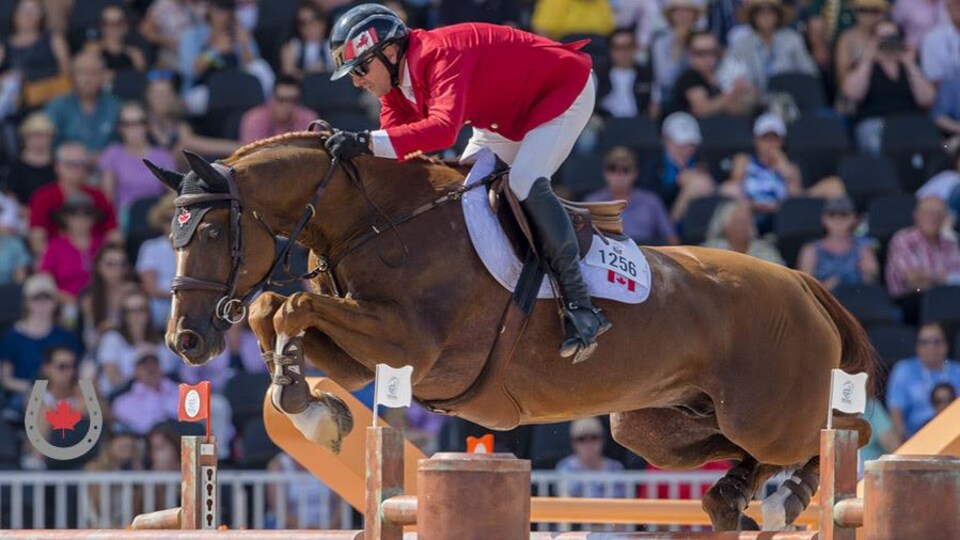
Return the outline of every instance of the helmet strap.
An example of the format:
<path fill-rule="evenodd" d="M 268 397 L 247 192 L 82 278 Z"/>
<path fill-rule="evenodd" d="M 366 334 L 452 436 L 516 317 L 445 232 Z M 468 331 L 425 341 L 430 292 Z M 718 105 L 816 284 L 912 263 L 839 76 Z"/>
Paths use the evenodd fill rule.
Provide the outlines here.
<path fill-rule="evenodd" d="M 397 43 L 397 58 L 396 62 L 390 62 L 389 60 L 383 52 L 383 49 L 379 49 L 375 50 L 374 54 L 384 65 L 386 67 L 391 79 L 391 87 L 398 87 L 400 84 L 400 64 L 403 58 L 405 50 L 405 43 Z"/>

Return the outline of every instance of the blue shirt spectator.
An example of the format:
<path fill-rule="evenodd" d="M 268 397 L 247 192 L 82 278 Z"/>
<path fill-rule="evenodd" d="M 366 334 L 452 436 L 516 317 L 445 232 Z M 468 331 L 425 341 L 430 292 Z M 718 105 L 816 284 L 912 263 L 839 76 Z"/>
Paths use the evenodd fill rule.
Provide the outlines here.
<path fill-rule="evenodd" d="M 57 127 L 55 146 L 65 142 L 80 142 L 89 150 L 98 152 L 107 146 L 113 135 L 120 110 L 121 104 L 119 99 L 103 90 L 105 79 L 105 70 L 102 58 L 98 54 L 84 53 L 74 59 L 73 70 L 74 91 L 50 101 L 47 105 L 45 112 Z"/>
<path fill-rule="evenodd" d="M 936 415 L 931 400 L 931 394 L 935 386 L 942 383 L 949 383 L 955 388 L 960 388 L 960 363 L 947 359 L 947 341 L 942 327 L 937 323 L 928 323 L 921 327 L 917 340 L 917 356 L 899 361 L 893 368 L 888 384 L 887 399 L 891 417 L 904 439 L 908 439 Z"/>
<path fill-rule="evenodd" d="M 943 81 L 938 88 L 936 99 L 930 113 L 931 117 L 941 130 L 950 135 L 956 135 L 960 134 L 960 75 L 956 75 Z"/>
<path fill-rule="evenodd" d="M 603 425 L 596 417 L 577 420 L 571 423 L 570 432 L 571 442 L 574 453 L 560 460 L 556 467 L 557 472 L 574 473 L 598 473 L 622 471 L 625 467 L 619 462 L 602 455 L 605 439 Z M 593 482 L 569 481 L 565 495 L 576 497 L 607 498 L 626 498 L 626 484 L 619 482 L 591 481 Z"/>

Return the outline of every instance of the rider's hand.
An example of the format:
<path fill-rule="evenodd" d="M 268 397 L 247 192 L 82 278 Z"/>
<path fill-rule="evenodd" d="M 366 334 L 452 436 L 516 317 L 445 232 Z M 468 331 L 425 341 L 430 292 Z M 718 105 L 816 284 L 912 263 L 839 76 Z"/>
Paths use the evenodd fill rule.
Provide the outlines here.
<path fill-rule="evenodd" d="M 367 154 L 372 154 L 372 152 L 369 132 L 359 132 L 337 131 L 327 139 L 325 146 L 332 156 L 344 160 L 349 160 L 360 155 Z"/>

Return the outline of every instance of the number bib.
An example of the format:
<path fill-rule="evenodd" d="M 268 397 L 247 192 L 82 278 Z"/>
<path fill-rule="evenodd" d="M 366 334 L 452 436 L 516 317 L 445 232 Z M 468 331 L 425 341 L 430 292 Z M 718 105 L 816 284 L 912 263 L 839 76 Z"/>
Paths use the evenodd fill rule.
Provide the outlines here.
<path fill-rule="evenodd" d="M 606 243 L 595 235 L 584 261 L 588 265 L 603 269 L 635 282 L 643 280 L 642 273 L 646 267 L 643 257 L 639 250 L 635 246 L 631 249 L 620 243 L 610 240 Z"/>

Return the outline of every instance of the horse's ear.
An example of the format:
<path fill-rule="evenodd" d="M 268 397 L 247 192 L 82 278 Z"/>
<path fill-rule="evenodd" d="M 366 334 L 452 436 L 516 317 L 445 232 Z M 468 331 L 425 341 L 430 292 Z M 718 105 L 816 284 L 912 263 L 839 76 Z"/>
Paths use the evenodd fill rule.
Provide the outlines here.
<path fill-rule="evenodd" d="M 202 157 L 188 150 L 184 150 L 183 152 L 191 169 L 215 191 L 225 193 L 229 192 L 229 184 L 226 178 Z"/>
<path fill-rule="evenodd" d="M 143 159 L 143 162 L 148 169 L 163 183 L 174 191 L 178 193 L 182 182 L 184 175 L 175 171 L 165 169 L 156 165 L 147 159 Z"/>

